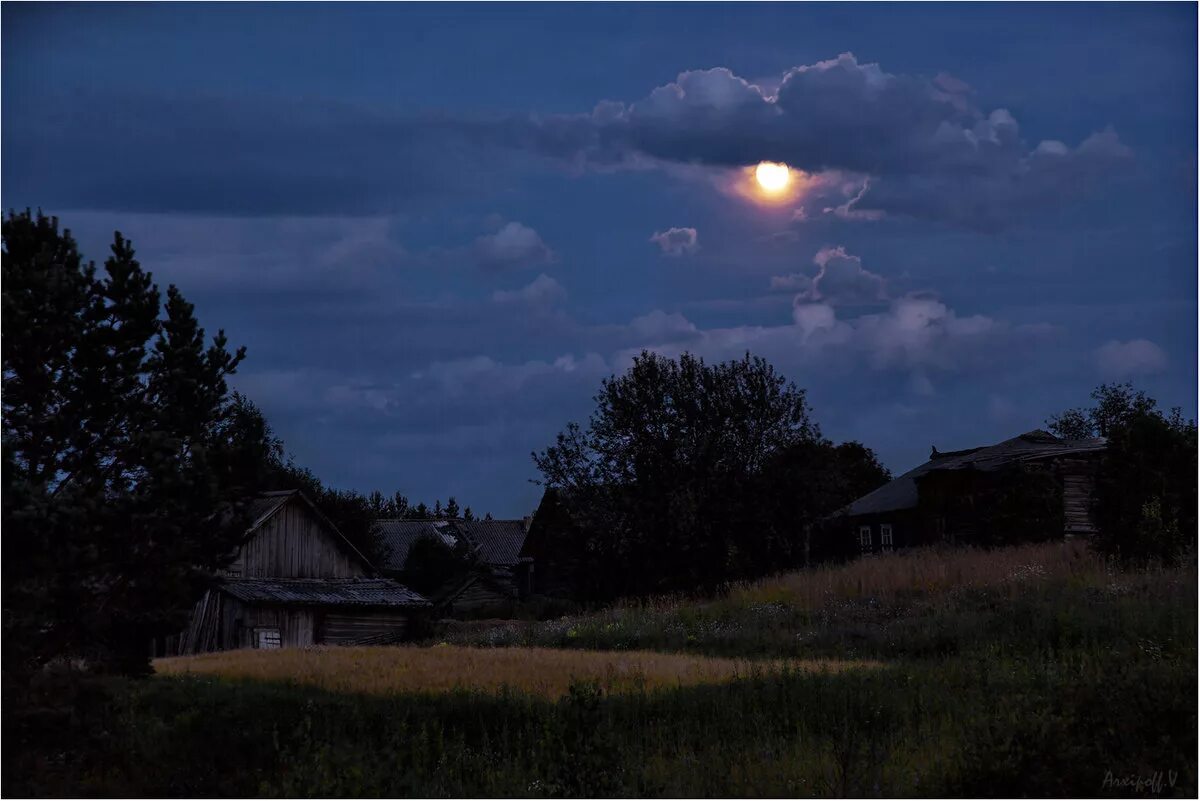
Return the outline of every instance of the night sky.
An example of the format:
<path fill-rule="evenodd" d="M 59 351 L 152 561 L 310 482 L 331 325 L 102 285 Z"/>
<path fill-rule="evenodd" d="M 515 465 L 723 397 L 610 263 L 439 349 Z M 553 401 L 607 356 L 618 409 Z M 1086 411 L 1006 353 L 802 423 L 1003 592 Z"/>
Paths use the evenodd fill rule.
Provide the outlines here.
<path fill-rule="evenodd" d="M 671 356 L 689 350 L 713 361 L 758 353 L 805 389 L 825 436 L 864 441 L 897 473 L 923 461 L 934 443 L 943 451 L 996 441 L 1036 427 L 1104 381 L 1127 380 L 1196 415 L 1196 5 L 611 5 L 555 6 L 5 4 L 2 13 L 3 206 L 44 208 L 73 230 L 86 255 L 101 261 L 115 228 L 130 238 L 158 283 L 180 285 L 210 333 L 221 327 L 249 356 L 232 383 L 261 406 L 295 458 L 334 487 L 403 492 L 415 501 L 456 496 L 482 514 L 528 514 L 540 495 L 531 456 L 570 420 L 586 421 L 597 386 L 645 347 Z M 768 197 L 751 176 L 761 160 L 789 164 L 791 184 Z"/>

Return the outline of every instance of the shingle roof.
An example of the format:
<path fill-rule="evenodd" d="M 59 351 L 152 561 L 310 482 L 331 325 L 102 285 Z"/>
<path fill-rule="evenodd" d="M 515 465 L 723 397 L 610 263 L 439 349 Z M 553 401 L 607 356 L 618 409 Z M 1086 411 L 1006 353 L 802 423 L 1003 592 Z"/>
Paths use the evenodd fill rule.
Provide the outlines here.
<path fill-rule="evenodd" d="M 242 601 L 289 605 L 352 606 L 379 607 L 427 607 L 431 603 L 421 595 L 394 581 L 386 579 L 230 579 L 221 584 L 221 590 Z"/>
<path fill-rule="evenodd" d="M 464 539 L 487 565 L 510 567 L 521 561 L 519 554 L 526 538 L 526 525 L 524 520 L 482 520 L 466 521 L 381 519 L 375 524 L 390 552 L 384 567 L 391 570 L 402 570 L 412 547 L 421 537 L 436 537 L 451 546 Z"/>
<path fill-rule="evenodd" d="M 1043 430 L 1034 430 L 994 445 L 939 454 L 930 460 L 856 500 L 839 512 L 852 516 L 913 508 L 918 504 L 917 479 L 928 473 L 941 470 L 957 470 L 970 469 L 991 471 L 1016 463 L 1060 456 L 1101 451 L 1107 446 L 1103 438 L 1076 440 L 1062 440 Z"/>
<path fill-rule="evenodd" d="M 381 519 L 376 522 L 376 527 L 389 552 L 382 567 L 392 570 L 402 570 L 412 546 L 423 537 L 435 537 L 450 545 L 457 541 L 452 529 L 447 530 L 449 521 Z"/>
<path fill-rule="evenodd" d="M 520 553 L 527 534 L 526 522 L 522 520 L 478 520 L 474 521 L 457 521 L 455 525 L 461 529 L 475 547 L 482 561 L 489 565 L 509 567 L 517 564 L 520 560 Z"/>

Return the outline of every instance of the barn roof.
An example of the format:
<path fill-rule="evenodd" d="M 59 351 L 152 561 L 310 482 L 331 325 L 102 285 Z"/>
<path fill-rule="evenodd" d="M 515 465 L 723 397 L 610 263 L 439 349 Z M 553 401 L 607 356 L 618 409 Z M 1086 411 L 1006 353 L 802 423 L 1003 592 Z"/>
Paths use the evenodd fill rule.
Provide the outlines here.
<path fill-rule="evenodd" d="M 431 605 L 423 596 L 392 580 L 352 578 L 342 579 L 323 578 L 319 579 L 247 579 L 229 579 L 220 586 L 222 591 L 242 601 L 286 605 L 324 606 L 409 607 L 423 607 Z"/>
<path fill-rule="evenodd" d="M 402 570 L 414 543 L 424 537 L 435 537 L 451 547 L 462 540 L 473 549 L 484 563 L 494 566 L 514 566 L 521 560 L 519 554 L 526 537 L 526 523 L 522 520 L 422 520 L 382 519 L 375 524 L 390 552 L 384 567 L 393 570 Z"/>
<path fill-rule="evenodd" d="M 928 461 L 856 500 L 839 512 L 853 516 L 913 508 L 918 504 L 917 479 L 931 472 L 945 470 L 972 470 L 992 471 L 1017 463 L 1069 455 L 1102 451 L 1106 446 L 1105 439 L 1062 440 L 1043 430 L 1037 429 L 993 445 L 937 454 Z"/>
<path fill-rule="evenodd" d="M 476 520 L 474 521 L 456 521 L 455 525 L 463 531 L 476 550 L 483 562 L 495 566 L 511 567 L 520 561 L 520 555 L 527 533 L 527 523 L 523 520 Z"/>
<path fill-rule="evenodd" d="M 376 528 L 388 551 L 383 567 L 392 570 L 402 570 L 413 545 L 423 537 L 437 538 L 448 545 L 453 545 L 457 540 L 453 532 L 447 530 L 448 521 L 391 519 L 381 519 L 376 521 Z"/>

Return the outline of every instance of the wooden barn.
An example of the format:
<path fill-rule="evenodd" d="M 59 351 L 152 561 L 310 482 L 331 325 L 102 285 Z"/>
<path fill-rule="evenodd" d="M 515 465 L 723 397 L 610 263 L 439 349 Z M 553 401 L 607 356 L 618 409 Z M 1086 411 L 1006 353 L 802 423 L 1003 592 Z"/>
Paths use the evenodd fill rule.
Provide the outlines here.
<path fill-rule="evenodd" d="M 239 648 L 303 647 L 318 644 L 369 644 L 394 642 L 405 638 L 412 615 L 430 606 L 426 599 L 393 580 L 377 577 L 370 563 L 300 491 L 264 493 L 252 505 L 253 522 L 241 547 L 223 575 L 222 581 L 198 602 L 189 625 L 171 651 L 182 654 Z"/>
<path fill-rule="evenodd" d="M 997 536 L 1012 532 L 1013 527 L 1035 528 L 1041 536 L 1086 535 L 1095 531 L 1090 508 L 1095 470 L 1105 448 L 1104 439 L 1062 440 L 1043 430 L 1034 430 L 994 445 L 947 452 L 933 449 L 930 460 L 848 505 L 838 516 L 840 536 L 847 538 L 846 552 L 866 554 L 890 551 L 897 548 L 940 543 L 994 543 Z"/>
<path fill-rule="evenodd" d="M 389 554 L 382 568 L 391 575 L 399 575 L 410 569 L 408 558 L 414 544 L 423 538 L 436 539 L 451 548 L 458 548 L 472 553 L 480 567 L 438 591 L 433 599 L 444 613 L 461 614 L 491 610 L 498 613 L 530 593 L 533 570 L 533 560 L 520 554 L 528 532 L 529 522 L 527 518 L 520 520 L 425 520 L 385 519 L 377 522 L 377 528 Z"/>

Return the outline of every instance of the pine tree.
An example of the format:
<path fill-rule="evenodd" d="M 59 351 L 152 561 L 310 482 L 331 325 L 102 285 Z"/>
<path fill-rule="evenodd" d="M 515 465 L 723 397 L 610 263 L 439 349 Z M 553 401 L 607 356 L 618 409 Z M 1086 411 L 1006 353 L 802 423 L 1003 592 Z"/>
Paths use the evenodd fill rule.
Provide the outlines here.
<path fill-rule="evenodd" d="M 246 502 L 258 489 L 275 444 L 266 429 L 238 415 L 238 400 L 228 393 L 225 381 L 244 358 L 244 348 L 230 354 L 222 331 L 207 344 L 192 307 L 172 285 L 165 299 L 136 259 L 131 244 L 117 232 L 101 277 L 92 263 L 84 263 L 68 230 L 59 232 L 57 218 L 26 212 L 3 221 L 3 478 L 5 671 L 24 672 L 61 657 L 81 657 L 95 669 L 135 673 L 147 671 L 150 638 L 180 630 L 190 607 L 216 569 L 228 559 L 246 526 Z"/>
<path fill-rule="evenodd" d="M 448 499 L 444 512 L 446 517 L 450 519 L 458 519 L 460 514 L 460 510 L 456 500 L 452 495 Z"/>

